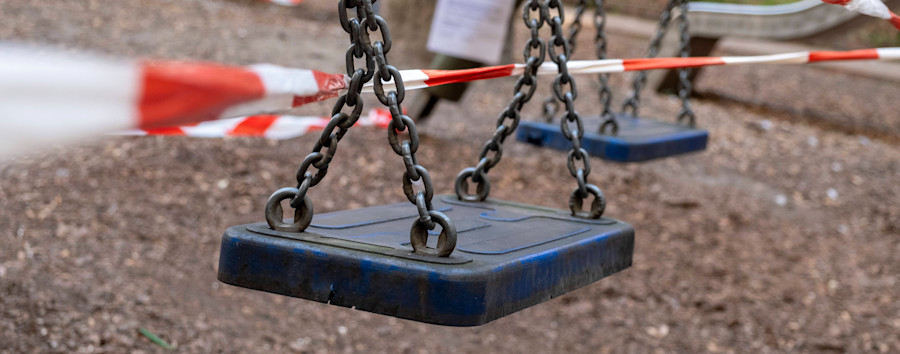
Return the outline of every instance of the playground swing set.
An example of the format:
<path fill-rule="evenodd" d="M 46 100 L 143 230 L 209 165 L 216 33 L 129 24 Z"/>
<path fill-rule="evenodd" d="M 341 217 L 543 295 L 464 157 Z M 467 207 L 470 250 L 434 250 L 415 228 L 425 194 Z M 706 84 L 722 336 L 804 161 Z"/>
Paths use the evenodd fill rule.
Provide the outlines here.
<path fill-rule="evenodd" d="M 707 66 L 773 63 L 800 64 L 841 60 L 900 60 L 900 48 L 875 48 L 841 52 L 811 51 L 749 57 L 689 57 L 688 0 L 670 0 L 660 17 L 659 29 L 650 44 L 649 58 L 570 61 L 581 18 L 589 6 L 588 0 L 577 2 L 575 24 L 567 36 L 563 29 L 565 13 L 562 0 L 525 0 L 520 15 L 530 35 L 524 43 L 523 64 L 511 64 L 468 71 L 410 70 L 402 72 L 388 62 L 393 40 L 385 20 L 375 13 L 375 0 L 338 0 L 339 23 L 351 40 L 345 55 L 346 75 L 264 65 L 237 67 L 210 63 L 85 59 L 10 48 L 0 58 L 0 88 L 6 91 L 0 109 L 8 117 L 0 155 L 49 142 L 67 141 L 130 127 L 141 129 L 138 134 L 189 132 L 202 136 L 238 134 L 249 129 L 257 137 L 276 130 L 281 136 L 321 129 L 321 134 L 296 171 L 296 186 L 275 190 L 265 205 L 265 222 L 229 227 L 221 238 L 218 279 L 227 284 L 423 322 L 451 326 L 478 326 L 577 289 L 632 266 L 636 233 L 630 224 L 604 216 L 607 200 L 599 187 L 590 183 L 591 155 L 614 161 L 635 162 L 700 151 L 706 148 L 708 133 L 695 127 L 696 119 L 690 105 L 690 69 L 679 70 L 681 109 L 674 124 L 639 117 L 640 93 L 648 77 L 639 72 L 621 114 L 612 112 L 608 73 Z M 428 170 L 417 159 L 421 141 L 414 121 L 401 108 L 408 89 L 518 75 L 509 104 L 502 108 L 490 139 L 482 146 L 476 163 L 457 174 L 453 194 L 437 195 Z M 409 202 L 316 215 L 309 192 L 325 178 L 340 143 L 352 127 L 364 123 L 362 92 L 372 92 L 387 109 L 375 114 L 379 125 L 387 125 L 388 144 L 403 162 L 402 190 Z M 492 199 L 489 172 L 501 162 L 505 140 L 516 133 L 519 140 L 567 151 L 563 159 L 576 184 L 568 196 L 569 211 Z M 578 91 L 574 74 L 600 73 L 600 115 L 586 124 L 576 109 Z M 243 117 L 239 115 L 277 112 L 337 96 L 330 118 L 312 123 L 271 116 Z M 521 110 L 535 95 L 539 75 L 553 75 L 552 96 L 545 103 L 545 122 L 523 122 Z M 878 0 L 850 0 L 842 3 L 846 8 L 886 19 L 900 30 L 900 18 Z M 655 58 L 674 12 L 678 13 L 681 58 Z M 594 0 L 598 58 L 606 58 L 605 14 L 602 0 Z M 195 123 L 233 117 L 205 127 Z M 551 30 L 549 40 L 540 35 L 545 25 Z M 194 124 L 176 128 L 166 124 Z"/>
<path fill-rule="evenodd" d="M 583 123 L 575 109 L 576 89 L 573 77 L 568 73 L 569 43 L 563 32 L 564 10 L 559 0 L 529 0 L 523 8 L 524 22 L 532 34 L 525 46 L 526 69 L 516 83 L 513 99 L 500 115 L 495 133 L 482 149 L 477 166 L 462 170 L 455 184 L 456 195 L 435 195 L 430 175 L 414 156 L 420 145 L 414 121 L 400 110 L 405 93 L 399 71 L 388 63 L 387 55 L 391 48 L 391 37 L 384 19 L 374 13 L 371 0 L 339 0 L 340 23 L 352 40 L 347 53 L 347 73 L 351 78 L 348 91 L 337 99 L 331 120 L 297 172 L 298 186 L 275 191 L 266 205 L 266 222 L 230 227 L 222 238 L 218 278 L 223 283 L 428 323 L 455 326 L 478 326 L 592 283 L 631 266 L 635 232 L 629 224 L 603 216 L 606 201 L 601 189 L 587 181 L 591 170 L 588 152 L 581 147 Z M 578 184 L 569 198 L 570 212 L 491 199 L 488 171 L 501 161 L 503 141 L 519 126 L 521 108 L 531 99 L 537 84 L 536 72 L 547 56 L 559 67 L 553 90 L 566 109 L 562 134 L 572 142 L 566 165 Z M 359 95 L 365 82 L 374 79 L 376 97 L 390 110 L 392 120 L 387 133 L 391 148 L 404 160 L 403 191 L 410 203 L 386 205 L 314 216 L 308 191 L 325 177 L 338 144 L 362 112 L 363 102 Z M 546 23 L 553 33 L 549 43 L 540 37 L 540 30 Z M 294 219 L 284 220 L 282 202 L 289 201 Z M 385 82 L 396 82 L 395 90 L 385 92 Z M 356 60 L 365 60 L 364 68 L 356 68 Z M 476 184 L 475 194 L 468 193 L 470 184 Z M 588 198 L 593 198 L 586 212 L 583 208 Z M 416 190 L 413 182 L 420 182 L 423 188 Z M 374 40 L 380 31 L 382 40 Z"/>
<path fill-rule="evenodd" d="M 228 284 L 422 322 L 452 326 L 477 326 L 557 297 L 630 267 L 634 250 L 634 230 L 629 224 L 604 216 L 607 201 L 602 191 L 589 181 L 591 156 L 622 162 L 637 162 L 705 150 L 709 133 L 695 127 L 696 119 L 690 105 L 691 82 L 689 69 L 679 70 L 681 109 L 675 124 L 639 117 L 640 93 L 647 80 L 645 72 L 638 73 L 622 113 L 613 113 L 607 73 L 600 76 L 600 100 L 604 111 L 587 127 L 574 106 L 579 93 L 568 62 L 588 1 L 577 3 L 576 24 L 567 38 L 563 30 L 565 12 L 561 0 L 526 0 L 521 18 L 531 35 L 525 42 L 523 70 L 514 85 L 513 98 L 500 114 L 493 135 L 482 147 L 476 165 L 462 170 L 456 178 L 455 195 L 436 195 L 428 170 L 417 162 L 419 139 L 415 122 L 400 109 L 406 94 L 401 74 L 386 58 L 393 44 L 386 21 L 373 11 L 374 0 L 338 0 L 339 22 L 352 41 L 345 55 L 349 87 L 336 101 L 330 120 L 297 171 L 297 186 L 277 190 L 266 203 L 265 222 L 229 227 L 222 236 L 218 280 Z M 324 179 L 339 143 L 363 112 L 361 93 L 368 82 L 373 81 L 375 97 L 389 110 L 388 143 L 405 164 L 401 187 L 409 202 L 315 215 L 308 191 Z M 517 132 L 520 141 L 567 151 L 566 166 L 576 182 L 567 211 L 490 199 L 489 171 L 501 161 L 505 139 Z M 557 67 L 552 97 L 545 101 L 545 122 L 521 122 L 521 110 L 536 92 L 538 71 L 548 57 Z M 651 42 L 648 58 L 656 57 L 674 11 L 679 10 L 680 56 L 689 57 L 688 0 L 670 0 L 660 17 L 659 29 Z M 605 14 L 602 0 L 594 0 L 598 58 L 606 58 Z M 837 55 L 826 52 L 824 57 L 859 59 L 897 56 L 893 48 Z M 548 42 L 541 38 L 540 31 L 546 24 L 552 33 Z M 797 61 L 811 62 L 823 59 L 800 53 Z M 289 204 L 293 218 L 284 219 L 284 203 Z M 558 109 L 563 108 L 559 124 L 551 124 Z"/>

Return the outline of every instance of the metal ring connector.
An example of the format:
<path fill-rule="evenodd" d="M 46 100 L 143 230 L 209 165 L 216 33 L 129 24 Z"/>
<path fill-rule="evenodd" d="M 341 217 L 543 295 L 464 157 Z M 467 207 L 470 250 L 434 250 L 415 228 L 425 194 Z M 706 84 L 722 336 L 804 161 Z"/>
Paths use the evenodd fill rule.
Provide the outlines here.
<path fill-rule="evenodd" d="M 587 193 L 594 196 L 595 198 L 591 204 L 590 211 L 583 211 L 584 199 L 588 196 L 581 193 L 580 186 L 573 191 L 569 202 L 571 211 L 573 216 L 585 219 L 599 219 L 604 213 L 606 205 L 606 200 L 601 190 L 595 185 L 589 183 L 586 187 Z"/>
<path fill-rule="evenodd" d="M 679 124 L 684 125 L 691 127 L 696 126 L 696 117 L 693 111 L 687 109 L 683 109 L 679 114 L 677 121 Z"/>
<path fill-rule="evenodd" d="M 415 253 L 428 256 L 447 257 L 454 251 L 457 241 L 457 232 L 454 225 L 446 215 L 437 211 L 429 211 L 428 214 L 437 225 L 440 225 L 442 229 L 437 242 L 437 247 L 433 249 L 427 247 L 428 232 L 429 228 L 422 221 L 418 219 L 414 222 L 410 232 L 410 243 Z"/>
<path fill-rule="evenodd" d="M 457 177 L 455 185 L 455 189 L 458 199 L 469 202 L 480 202 L 486 200 L 489 194 L 490 188 L 490 183 L 487 177 L 483 175 L 479 177 L 479 181 L 475 181 L 476 175 L 476 168 L 472 167 L 462 170 Z M 476 194 L 468 194 L 469 180 L 470 179 L 477 183 Z"/>
<path fill-rule="evenodd" d="M 281 201 L 294 199 L 299 194 L 299 189 L 287 187 L 289 188 L 283 188 L 275 192 L 269 199 L 266 205 L 265 214 L 266 220 L 268 224 L 273 230 L 298 233 L 304 231 L 311 223 L 313 215 L 313 204 L 308 196 L 304 196 L 303 202 L 299 208 L 294 209 L 294 217 L 292 223 L 286 223 L 283 218 L 283 209 L 281 205 Z"/>
<path fill-rule="evenodd" d="M 609 118 L 602 123 L 599 130 L 600 133 L 605 135 L 618 136 L 619 127 L 618 122 L 613 118 Z"/>

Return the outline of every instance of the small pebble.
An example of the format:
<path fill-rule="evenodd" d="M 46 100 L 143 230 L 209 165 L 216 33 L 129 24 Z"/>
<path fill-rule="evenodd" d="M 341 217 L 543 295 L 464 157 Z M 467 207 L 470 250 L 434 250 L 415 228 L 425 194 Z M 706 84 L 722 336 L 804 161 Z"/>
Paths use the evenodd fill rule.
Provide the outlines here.
<path fill-rule="evenodd" d="M 871 144 L 871 140 L 868 137 L 864 136 L 859 136 L 859 138 L 858 139 L 860 144 L 864 146 L 868 146 Z"/>
<path fill-rule="evenodd" d="M 663 338 L 667 336 L 669 332 L 669 328 L 667 325 L 663 324 L 662 326 L 656 327 L 651 326 L 646 328 L 647 333 L 651 336 L 659 339 Z"/>
<path fill-rule="evenodd" d="M 769 120 L 763 120 L 759 122 L 759 127 L 765 131 L 769 131 L 770 130 L 774 127 L 774 123 L 773 123 Z"/>
<path fill-rule="evenodd" d="M 222 179 L 217 182 L 217 187 L 221 190 L 222 190 L 226 189 L 229 185 L 230 184 L 228 180 L 226 179 Z"/>
<path fill-rule="evenodd" d="M 348 332 L 348 328 L 344 326 L 339 326 L 338 329 L 338 333 L 343 336 L 344 334 L 345 336 Z"/>
<path fill-rule="evenodd" d="M 779 206 L 785 206 L 787 203 L 787 197 L 784 195 L 780 194 L 775 197 L 775 203 Z"/>
<path fill-rule="evenodd" d="M 843 168 L 842 164 L 838 162 L 833 162 L 831 168 L 833 172 L 840 172 L 844 169 Z"/>
<path fill-rule="evenodd" d="M 838 226 L 838 232 L 842 234 L 847 235 L 849 231 L 849 227 L 847 225 L 843 224 L 842 224 Z"/>
<path fill-rule="evenodd" d="M 307 337 L 302 337 L 295 340 L 296 341 L 290 343 L 290 348 L 296 351 L 300 352 L 304 352 L 308 350 L 311 343 L 312 343 L 312 339 Z"/>
<path fill-rule="evenodd" d="M 807 143 L 812 147 L 817 147 L 819 144 L 819 139 L 814 136 L 810 136 L 809 138 L 808 136 Z"/>
<path fill-rule="evenodd" d="M 834 189 L 833 188 L 829 188 L 826 193 L 827 197 L 832 200 L 837 200 L 838 196 L 839 196 L 838 192 Z"/>

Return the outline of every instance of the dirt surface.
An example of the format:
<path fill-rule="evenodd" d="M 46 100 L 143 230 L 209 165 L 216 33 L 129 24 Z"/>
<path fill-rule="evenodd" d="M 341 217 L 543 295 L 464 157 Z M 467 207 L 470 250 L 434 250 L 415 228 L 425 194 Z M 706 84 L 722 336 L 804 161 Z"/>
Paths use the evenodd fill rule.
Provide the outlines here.
<path fill-rule="evenodd" d="M 804 108 L 833 92 L 835 84 L 849 85 L 852 98 L 832 103 L 846 119 L 862 122 L 896 116 L 898 84 L 875 82 L 806 67 L 769 67 L 763 81 L 741 71 L 709 71 L 699 85 L 713 90 L 724 81 L 757 86 L 759 91 L 775 92 L 796 111 L 779 114 L 714 100 L 694 102 L 702 126 L 711 130 L 710 148 L 704 153 L 642 164 L 622 165 L 594 160 L 591 180 L 602 188 L 610 202 L 607 215 L 632 223 L 638 234 L 633 268 L 567 295 L 477 328 L 451 328 L 428 325 L 232 287 L 215 281 L 220 234 L 228 226 L 262 220 L 262 207 L 270 192 L 293 183 L 295 169 L 316 138 L 311 135 L 286 142 L 252 139 L 104 138 L 90 144 L 23 157 L 0 165 L 0 238 L 0 352 L 155 352 L 161 350 L 137 332 L 143 326 L 186 352 L 595 352 L 900 352 L 900 145 L 825 127 L 804 115 Z M 221 0 L 32 2 L 0 0 L 0 38 L 124 56 L 214 60 L 240 64 L 266 62 L 340 72 L 346 37 L 327 10 L 331 2 L 309 0 L 308 7 L 285 9 L 258 2 Z M 510 99 L 512 79 L 475 83 L 461 105 L 440 105 L 434 117 L 419 128 L 424 137 L 419 161 L 430 170 L 438 190 L 449 191 L 456 172 L 474 163 L 477 150 L 491 133 L 497 111 Z M 344 141 L 327 179 L 311 192 L 318 213 L 402 201 L 400 181 L 401 160 L 390 151 L 383 131 L 358 127 Z M 508 141 L 503 163 L 491 171 L 493 197 L 562 208 L 573 185 L 561 154 Z M 671 97 L 648 95 L 644 114 L 672 120 L 679 103 Z M 612 36 L 612 56 L 639 56 L 645 43 Z M 591 93 L 583 93 L 577 104 L 585 114 L 599 109 Z M 804 95 L 788 89 L 795 79 L 806 82 Z M 614 76 L 617 98 L 624 96 L 623 76 Z M 327 104 L 305 107 L 300 113 L 324 112 Z M 394 63 L 403 68 L 404 53 L 391 53 Z M 857 97 L 886 97 L 869 102 Z M 548 94 L 545 84 L 536 97 Z"/>

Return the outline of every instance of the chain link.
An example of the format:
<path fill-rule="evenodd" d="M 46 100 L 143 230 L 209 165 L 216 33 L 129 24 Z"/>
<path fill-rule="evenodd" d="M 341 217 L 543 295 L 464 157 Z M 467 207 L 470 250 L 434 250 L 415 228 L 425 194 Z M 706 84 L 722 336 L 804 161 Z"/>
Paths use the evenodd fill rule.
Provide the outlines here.
<path fill-rule="evenodd" d="M 570 26 L 568 36 L 568 42 L 570 43 L 571 53 L 575 52 L 577 44 L 577 39 L 583 27 L 582 22 L 582 18 L 586 10 L 587 4 L 587 0 L 579 0 L 576 6 L 573 22 Z M 549 123 L 553 121 L 560 108 L 560 101 L 557 100 L 553 94 L 544 99 L 542 108 L 543 110 L 543 118 L 545 122 Z"/>
<path fill-rule="evenodd" d="M 537 83 L 535 75 L 538 67 L 543 63 L 547 54 L 557 66 L 559 71 L 553 83 L 553 98 L 565 105 L 565 113 L 560 125 L 563 135 L 573 143 L 573 149 L 568 153 L 567 165 L 570 172 L 579 185 L 570 196 L 570 208 L 574 216 L 595 219 L 602 216 L 606 203 L 603 194 L 598 187 L 588 183 L 588 177 L 591 171 L 589 156 L 581 146 L 581 140 L 584 133 L 583 122 L 575 108 L 574 102 L 577 97 L 577 89 L 575 81 L 568 70 L 568 62 L 572 49 L 569 39 L 564 35 L 563 27 L 565 11 L 560 0 L 529 0 L 523 10 L 523 20 L 532 33 L 526 44 L 524 54 L 526 67 L 516 84 L 514 90 L 515 94 L 509 105 L 500 115 L 494 135 L 484 146 L 479 157 L 479 163 L 474 167 L 467 168 L 461 171 L 456 180 L 456 192 L 459 199 L 474 202 L 485 200 L 489 193 L 488 171 L 499 163 L 502 156 L 502 145 L 505 139 L 514 132 L 519 122 L 521 109 L 533 96 Z M 550 42 L 545 42 L 540 38 L 539 30 L 545 22 L 551 27 L 552 35 Z M 591 195 L 595 197 L 588 212 L 582 211 L 584 200 Z M 469 180 L 477 184 L 476 194 L 469 194 Z M 540 19 L 532 17 L 534 12 L 540 13 Z M 534 49 L 541 50 L 536 56 Z"/>
<path fill-rule="evenodd" d="M 270 197 L 266 210 L 267 221 L 272 228 L 280 231 L 301 232 L 310 225 L 313 213 L 312 204 L 307 194 L 309 188 L 315 186 L 323 179 L 334 156 L 339 142 L 358 120 L 363 108 L 363 102 L 360 96 L 363 84 L 373 79 L 375 94 L 379 101 L 389 109 L 392 119 L 388 129 L 388 141 L 393 151 L 402 157 L 405 167 L 402 181 L 403 191 L 409 201 L 417 207 L 419 217 L 414 223 L 409 237 L 415 252 L 427 255 L 446 257 L 455 249 L 457 234 L 454 224 L 447 216 L 433 208 L 432 201 L 434 190 L 431 178 L 427 170 L 417 162 L 415 154 L 419 147 L 419 138 L 414 121 L 402 113 L 401 104 L 405 97 L 405 90 L 399 70 L 389 64 L 387 56 L 392 46 L 392 39 L 387 25 L 383 18 L 375 14 L 373 7 L 374 0 L 338 0 L 339 18 L 342 27 L 350 36 L 351 44 L 346 54 L 347 73 L 351 78 L 347 93 L 339 97 L 332 111 L 332 119 L 323 131 L 311 154 L 302 162 L 297 174 L 298 188 L 283 188 Z M 280 202 L 289 198 L 295 211 L 293 224 L 282 221 L 282 209 Z M 442 228 L 437 249 L 431 249 L 426 246 L 429 230 L 435 229 L 439 224 Z M 390 82 L 395 85 L 396 89 L 386 92 L 383 85 Z M 365 69 L 356 67 L 356 61 L 365 59 Z M 414 183 L 420 181 L 424 187 L 415 191 Z M 401 140 L 400 132 L 408 132 L 408 138 Z M 344 108 L 351 108 L 351 114 L 342 112 Z M 379 32 L 381 39 L 372 40 Z M 311 167 L 317 169 L 316 173 L 309 171 Z M 348 12 L 355 13 L 355 17 L 348 16 Z"/>
<path fill-rule="evenodd" d="M 681 68 L 678 70 L 679 80 L 679 89 L 678 94 L 682 104 L 682 108 L 678 116 L 677 121 L 681 124 L 686 124 L 692 127 L 696 125 L 696 117 L 690 105 L 690 97 L 692 93 L 691 68 Z M 690 0 L 682 0 L 680 7 L 679 23 L 680 37 L 680 57 L 690 57 L 690 44 L 691 40 L 688 15 Z"/>
<path fill-rule="evenodd" d="M 539 67 L 545 60 L 547 52 L 547 44 L 540 36 L 539 30 L 543 27 L 548 15 L 547 7 L 538 0 L 528 0 L 523 8 L 523 20 L 531 34 L 530 38 L 526 41 L 523 55 L 526 63 L 523 74 L 518 78 L 514 87 L 514 95 L 508 106 L 500 114 L 497 121 L 496 129 L 491 139 L 486 142 L 479 155 L 479 161 L 476 166 L 462 170 L 457 177 L 455 185 L 455 191 L 459 199 L 472 202 L 483 201 L 488 197 L 490 190 L 490 182 L 487 175 L 489 171 L 499 163 L 502 157 L 503 149 L 502 145 L 507 137 L 514 133 L 520 121 L 521 110 L 526 103 L 530 101 L 536 90 L 537 79 L 536 74 Z M 475 194 L 469 194 L 469 180 L 477 185 Z"/>
<path fill-rule="evenodd" d="M 604 122 L 600 125 L 599 132 L 603 134 L 617 135 L 619 127 L 612 110 L 612 91 L 609 84 L 610 73 L 599 74 L 600 89 L 599 90 L 599 96 L 603 108 L 600 119 Z M 605 32 L 605 28 L 607 21 L 607 15 L 605 11 L 605 4 L 604 0 L 594 0 L 595 11 L 594 16 L 596 57 L 601 60 L 607 59 L 607 55 L 608 39 Z"/>
<path fill-rule="evenodd" d="M 575 109 L 574 102 L 577 98 L 577 89 L 574 78 L 570 74 L 568 70 L 568 61 L 571 54 L 569 40 L 563 35 L 564 9 L 561 0 L 546 0 L 544 5 L 548 14 L 547 20 L 552 32 L 552 36 L 548 46 L 548 52 L 551 60 L 558 65 L 558 73 L 553 84 L 553 91 L 557 99 L 565 104 L 565 112 L 560 123 L 562 134 L 572 142 L 572 148 L 567 157 L 567 166 L 570 173 L 576 180 L 577 186 L 570 196 L 570 209 L 573 216 L 591 219 L 596 219 L 601 217 L 605 209 L 606 202 L 603 194 L 597 186 L 588 183 L 588 178 L 591 171 L 589 155 L 581 146 L 584 131 L 583 122 L 579 114 Z M 595 198 L 588 211 L 582 211 L 584 200 L 591 195 Z M 551 10 L 556 10 L 555 16 L 550 16 Z"/>
<path fill-rule="evenodd" d="M 414 121 L 402 111 L 401 104 L 405 97 L 405 88 L 399 70 L 388 62 L 387 55 L 391 48 L 391 38 L 387 24 L 379 15 L 373 15 L 365 20 L 365 24 L 375 23 L 366 27 L 367 37 L 380 30 L 383 41 L 375 41 L 372 45 L 378 74 L 374 81 L 374 92 L 379 101 L 389 109 L 392 119 L 388 127 L 388 141 L 393 151 L 402 158 L 405 168 L 402 179 L 403 192 L 411 203 L 417 206 L 419 217 L 415 222 L 410 234 L 411 245 L 416 253 L 434 256 L 448 257 L 456 247 L 457 235 L 454 223 L 444 214 L 435 210 L 432 204 L 434 189 L 431 177 L 427 169 L 418 163 L 415 154 L 418 150 L 420 140 Z M 429 230 L 434 230 L 438 225 L 442 226 L 436 249 L 431 249 L 426 246 Z M 394 83 L 394 90 L 386 92 L 384 87 L 385 83 Z M 421 182 L 423 189 L 415 190 L 414 182 Z M 408 132 L 408 138 L 401 139 L 400 132 Z M 369 4 L 370 0 L 357 0 Z"/>
<path fill-rule="evenodd" d="M 680 4 L 682 0 L 670 0 L 666 7 L 660 16 L 657 31 L 651 40 L 647 56 L 647 58 L 653 58 L 657 56 L 668 28 L 671 21 L 671 15 L 674 8 Z M 623 111 L 633 117 L 638 117 L 638 110 L 640 103 L 640 94 L 646 84 L 647 76 L 647 71 L 640 71 L 636 76 L 633 82 L 633 87 L 629 96 L 626 100 L 623 106 Z"/>

